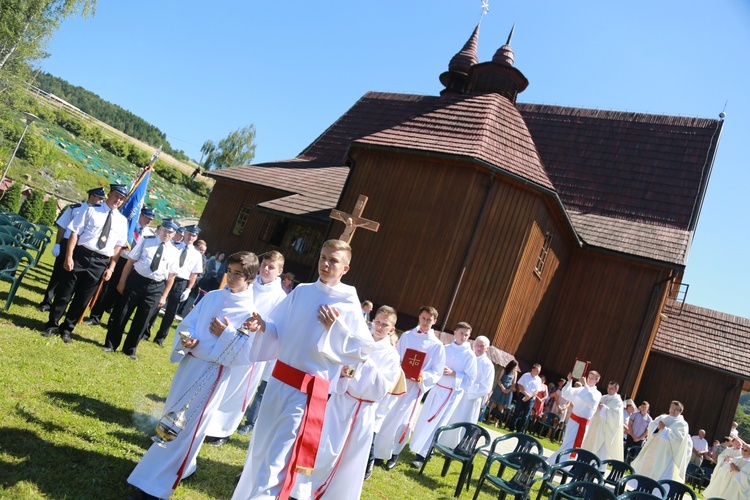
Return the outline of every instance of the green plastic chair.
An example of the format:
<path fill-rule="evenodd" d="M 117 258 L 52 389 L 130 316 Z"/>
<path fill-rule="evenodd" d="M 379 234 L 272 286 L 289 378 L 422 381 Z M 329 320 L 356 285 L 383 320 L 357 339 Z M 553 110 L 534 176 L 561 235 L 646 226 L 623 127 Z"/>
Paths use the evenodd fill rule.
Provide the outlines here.
<path fill-rule="evenodd" d="M 13 226 L 0 226 L 0 232 L 11 235 L 19 241 L 19 243 L 24 241 L 26 236 L 23 230 L 17 228 Z"/>
<path fill-rule="evenodd" d="M 14 225 L 14 226 L 28 234 L 37 231 L 37 226 L 34 224 L 26 220 L 18 220 Z"/>
<path fill-rule="evenodd" d="M 0 280 L 11 282 L 11 284 L 3 311 L 8 312 L 19 286 L 27 272 L 33 265 L 33 258 L 29 253 L 22 249 L 14 246 L 4 245 L 0 245 Z M 19 272 L 19 267 L 23 265 L 23 269 Z"/>
<path fill-rule="evenodd" d="M 0 232 L 0 245 L 4 245 L 19 246 L 19 242 L 14 237 L 9 234 L 2 232 Z"/>
<path fill-rule="evenodd" d="M 50 239 L 54 236 L 55 232 L 53 229 L 45 225 L 39 224 L 37 224 L 37 226 L 38 230 L 44 232 Z"/>
<path fill-rule="evenodd" d="M 3 214 L 0 214 L 0 226 L 12 226 L 13 224 L 13 220 Z"/>
<path fill-rule="evenodd" d="M 28 235 L 23 245 L 22 246 L 30 251 L 37 251 L 34 261 L 35 266 L 45 251 L 50 240 L 50 237 L 45 233 L 41 231 L 35 231 Z"/>

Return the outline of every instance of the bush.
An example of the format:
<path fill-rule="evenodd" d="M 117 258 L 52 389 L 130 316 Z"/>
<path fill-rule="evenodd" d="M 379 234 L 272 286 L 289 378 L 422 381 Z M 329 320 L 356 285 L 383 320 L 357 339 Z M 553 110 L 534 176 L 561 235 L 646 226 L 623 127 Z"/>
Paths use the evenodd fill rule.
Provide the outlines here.
<path fill-rule="evenodd" d="M 4 209 L 5 211 L 14 213 L 18 213 L 20 207 L 21 189 L 21 184 L 18 182 L 14 182 L 12 186 L 6 191 L 4 195 L 0 201 L 0 208 Z"/>
<path fill-rule="evenodd" d="M 50 196 L 44 203 L 41 217 L 37 223 L 43 225 L 47 226 L 54 229 L 54 225 L 57 218 L 58 213 L 57 204 L 57 200 L 54 196 Z"/>
<path fill-rule="evenodd" d="M 210 193 L 210 187 L 204 183 L 193 180 L 190 180 L 187 187 L 196 194 L 200 196 L 208 198 Z"/>
<path fill-rule="evenodd" d="M 137 147 L 133 146 L 127 156 L 127 160 L 131 163 L 139 167 L 147 165 L 150 158 L 150 155 Z"/>
<path fill-rule="evenodd" d="M 44 192 L 38 189 L 35 189 L 30 192 L 26 199 L 20 207 L 19 214 L 28 220 L 29 222 L 36 223 L 41 219 L 44 206 Z"/>
<path fill-rule="evenodd" d="M 57 115 L 57 124 L 72 134 L 77 137 L 85 137 L 88 133 L 88 127 L 79 119 L 63 112 Z"/>
<path fill-rule="evenodd" d="M 24 138 L 19 147 L 17 156 L 26 160 L 34 166 L 42 166 L 47 163 L 52 152 L 49 142 L 42 138 L 28 133 Z"/>
<path fill-rule="evenodd" d="M 116 156 L 123 158 L 126 158 L 128 154 L 130 149 L 128 144 L 116 138 L 110 137 L 104 137 L 100 143 L 103 148 Z"/>
<path fill-rule="evenodd" d="M 171 167 L 161 160 L 157 160 L 156 164 L 154 166 L 154 171 L 164 179 L 174 184 L 186 185 L 190 179 L 185 175 L 181 172 Z"/>

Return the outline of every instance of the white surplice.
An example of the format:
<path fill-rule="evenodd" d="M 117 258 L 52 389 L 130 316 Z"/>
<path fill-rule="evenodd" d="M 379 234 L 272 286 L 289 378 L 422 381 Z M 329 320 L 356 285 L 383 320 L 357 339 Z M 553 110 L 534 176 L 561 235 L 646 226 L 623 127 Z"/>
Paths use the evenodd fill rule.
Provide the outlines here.
<path fill-rule="evenodd" d="M 674 417 L 665 413 L 653 420 L 649 426 L 649 436 L 638 455 L 631 464 L 637 474 L 644 475 L 656 480 L 669 479 L 684 483 L 687 466 L 692 450 L 692 441 L 689 434 L 689 425 L 681 415 Z M 664 429 L 658 430 L 658 422 L 664 422 Z"/>
<path fill-rule="evenodd" d="M 705 498 L 709 498 L 713 497 L 720 498 L 724 498 L 724 493 L 726 489 L 733 477 L 732 473 L 729 466 L 734 460 L 741 457 L 741 448 L 736 449 L 732 447 L 728 447 L 719 456 L 708 486 L 705 489 L 703 494 Z"/>
<path fill-rule="evenodd" d="M 572 414 L 584 419 L 589 420 L 592 418 L 597 408 L 602 396 L 595 385 L 590 387 L 584 383 L 582 387 L 574 388 L 570 379 L 563 387 L 561 391 L 562 396 L 573 404 L 573 409 Z M 559 449 L 550 456 L 547 460 L 549 464 L 554 464 L 560 451 L 571 448 L 575 448 L 575 442 L 579 429 L 579 424 L 571 417 L 567 422 L 562 444 Z M 585 429 L 583 438 L 585 441 L 585 432 L 589 429 Z"/>
<path fill-rule="evenodd" d="M 235 331 L 253 312 L 254 306 L 252 289 L 233 294 L 227 287 L 209 293 L 197 304 L 177 327 L 177 332 L 188 331 L 199 343 L 191 349 L 181 347 L 180 336 L 176 334 L 170 358 L 171 362 L 179 362 L 162 412 L 179 411 L 189 402 L 186 427 L 176 437 L 163 448 L 155 444 L 151 446 L 128 478 L 129 483 L 150 494 L 160 498 L 167 498 L 171 495 L 178 480 L 192 474 L 196 467 L 196 459 L 206 434 L 207 418 L 220 404 L 226 387 L 226 367 L 241 365 L 250 365 L 251 339 Z M 229 325 L 218 338 L 209 332 L 210 322 L 215 317 L 228 317 Z M 179 354 L 181 349 L 186 355 Z"/>
<path fill-rule="evenodd" d="M 623 402 L 619 394 L 612 395 L 604 394 L 600 401 L 604 406 L 593 415 L 581 447 L 594 453 L 602 460 L 612 459 L 623 461 L 623 441 L 622 437 L 623 421 Z"/>
<path fill-rule="evenodd" d="M 315 283 L 298 285 L 269 315 L 265 332 L 256 333 L 251 356 L 256 361 L 277 359 L 281 362 L 303 372 L 329 380 L 336 380 L 342 365 L 357 365 L 367 359 L 375 344 L 367 328 L 361 313 L 361 305 L 355 289 L 342 283 L 330 288 L 319 280 Z M 233 499 L 274 499 L 279 495 L 286 473 L 286 468 L 306 407 L 307 395 L 271 376 L 268 383 L 255 427 L 263 432 L 253 432 L 241 479 L 234 492 Z M 329 305 L 342 313 L 328 330 L 318 319 L 318 311 L 321 305 Z"/>
<path fill-rule="evenodd" d="M 373 436 L 377 403 L 391 390 L 400 375 L 400 360 L 397 350 L 391 345 L 390 337 L 378 341 L 368 360 L 358 367 L 353 378 L 339 378 L 327 405 L 321 441 L 315 463 L 315 468 L 311 476 L 297 475 L 298 486 L 292 496 L 300 500 L 313 498 L 356 499 L 360 497 Z"/>
<path fill-rule="evenodd" d="M 222 401 L 217 409 L 209 418 L 206 435 L 216 437 L 227 437 L 232 435 L 239 425 L 261 379 L 266 362 L 256 362 L 250 365 L 241 365 L 228 368 L 228 376 L 227 387 Z M 278 304 L 287 297 L 281 286 L 281 279 L 277 278 L 269 284 L 264 285 L 259 275 L 253 282 L 254 299 L 256 311 L 265 319 Z"/>
<path fill-rule="evenodd" d="M 477 368 L 477 373 L 475 378 L 469 389 L 465 391 L 447 424 L 451 424 L 461 422 L 467 422 L 475 424 L 478 422 L 483 402 L 492 391 L 493 385 L 495 378 L 495 368 L 493 364 L 486 353 L 476 358 Z M 463 429 L 457 429 L 442 434 L 440 440 L 441 444 L 453 448 L 457 446 L 463 436 Z"/>
<path fill-rule="evenodd" d="M 410 445 L 411 451 L 423 457 L 427 454 L 436 430 L 447 423 L 461 399 L 464 391 L 470 388 L 476 376 L 476 357 L 469 343 L 465 342 L 461 345 L 454 343 L 444 346 L 445 358 L 445 366 L 451 369 L 453 373 L 449 375 L 443 375 L 429 393 L 417 419 Z"/>
<path fill-rule="evenodd" d="M 398 397 L 386 416 L 374 440 L 374 457 L 378 459 L 390 459 L 391 455 L 398 455 L 409 440 L 410 434 L 413 429 L 412 425 L 421 396 L 433 387 L 442 376 L 445 363 L 445 354 L 443 344 L 435 335 L 433 330 L 422 334 L 416 328 L 402 334 L 399 340 L 397 349 L 402 362 L 407 348 L 418 350 L 426 353 L 422 375 L 423 379 L 422 384 L 406 379 L 406 392 Z"/>

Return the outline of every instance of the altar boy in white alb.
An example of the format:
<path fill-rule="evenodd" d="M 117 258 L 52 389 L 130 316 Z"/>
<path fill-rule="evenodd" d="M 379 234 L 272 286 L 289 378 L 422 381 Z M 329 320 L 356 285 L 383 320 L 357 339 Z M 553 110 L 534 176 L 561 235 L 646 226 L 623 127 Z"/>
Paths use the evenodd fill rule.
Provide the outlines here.
<path fill-rule="evenodd" d="M 590 427 L 582 443 L 582 448 L 595 453 L 601 460 L 610 459 L 623 461 L 623 441 L 622 437 L 623 421 L 623 401 L 618 393 L 619 387 L 618 382 L 610 381 L 607 388 L 607 394 L 603 395 L 595 413 L 592 417 Z"/>
<path fill-rule="evenodd" d="M 468 390 L 476 377 L 476 358 L 468 340 L 470 336 L 472 328 L 468 323 L 459 322 L 454 332 L 454 341 L 444 347 L 445 363 L 442 376 L 430 392 L 420 412 L 410 444 L 410 449 L 417 455 L 411 465 L 416 468 L 421 468 L 437 428 L 446 424 L 450 418 L 463 395 L 464 391 Z"/>
<path fill-rule="evenodd" d="M 445 364 L 445 354 L 442 342 L 437 338 L 432 328 L 437 320 L 438 311 L 433 307 L 423 305 L 420 309 L 419 326 L 404 333 L 400 338 L 397 347 L 402 363 L 407 349 L 413 349 L 425 353 L 424 365 L 419 376 L 419 380 L 406 380 L 406 392 L 398 397 L 396 402 L 386 416 L 379 431 L 374 439 L 374 457 L 378 460 L 388 460 L 383 466 L 389 471 L 396 466 L 399 454 L 407 444 L 412 430 L 411 425 L 422 395 L 427 391 L 433 388 L 442 375 Z"/>
<path fill-rule="evenodd" d="M 153 444 L 128 478 L 128 482 L 140 490 L 133 498 L 150 498 L 146 495 L 167 499 L 177 487 L 181 479 L 193 473 L 196 467 L 196 459 L 204 439 L 209 416 L 222 401 L 227 381 L 226 373 L 227 367 L 241 364 L 248 365 L 251 346 L 250 339 L 236 330 L 245 324 L 252 332 L 260 327 L 257 320 L 247 320 L 254 310 L 253 295 L 250 285 L 257 273 L 259 259 L 251 252 L 238 252 L 228 257 L 227 286 L 206 295 L 177 327 L 177 332 L 189 332 L 192 338 L 186 341 L 176 334 L 170 358 L 171 362 L 179 362 L 164 407 L 164 413 L 181 411 L 187 405 L 185 428 L 164 447 Z"/>
<path fill-rule="evenodd" d="M 216 446 L 222 446 L 235 431 L 239 425 L 260 381 L 266 362 L 261 361 L 248 366 L 240 365 L 229 368 L 228 383 L 223 401 L 214 413 L 210 416 L 207 431 L 206 443 Z M 281 286 L 280 274 L 283 270 L 284 258 L 280 252 L 273 250 L 263 255 L 258 275 L 252 286 L 256 310 L 261 317 L 266 318 L 280 302 L 287 297 Z"/>
<path fill-rule="evenodd" d="M 361 303 L 354 288 L 341 283 L 341 278 L 349 269 L 351 249 L 345 241 L 328 240 L 321 250 L 318 267 L 320 279 L 314 283 L 297 286 L 270 315 L 264 329 L 255 336 L 252 357 L 257 361 L 277 359 L 272 376 L 268 383 L 255 428 L 261 430 L 253 433 L 246 462 L 233 499 L 287 499 L 298 473 L 309 474 L 313 471 L 331 381 L 337 379 L 343 365 L 356 366 L 367 359 L 375 344 L 361 313 Z"/>
<path fill-rule="evenodd" d="M 490 346 L 490 340 L 485 336 L 479 336 L 474 340 L 473 348 L 477 364 L 477 373 L 469 389 L 465 391 L 448 422 L 450 424 L 461 422 L 478 423 L 482 406 L 492 391 L 495 375 L 494 365 L 487 355 L 487 351 Z M 456 447 L 463 436 L 461 428 L 441 435 L 440 443 L 447 446 Z"/>
<path fill-rule="evenodd" d="M 573 403 L 573 409 L 566 427 L 564 438 L 559 450 L 552 454 L 547 460 L 550 464 L 554 464 L 560 451 L 572 448 L 581 448 L 590 421 L 597 409 L 602 396 L 596 386 L 600 378 L 600 374 L 593 370 L 588 372 L 582 387 L 573 387 L 573 381 L 572 374 L 568 374 L 568 379 L 561 391 L 562 396 L 567 400 Z"/>
<path fill-rule="evenodd" d="M 374 431 L 377 404 L 393 387 L 401 374 L 399 355 L 391 343 L 389 333 L 396 324 L 397 316 L 395 309 L 383 305 L 378 310 L 372 323 L 372 331 L 375 347 L 369 358 L 354 371 L 345 366 L 338 381 L 332 385 L 332 395 L 328 401 L 322 435 L 314 470 L 311 476 L 298 475 L 293 497 L 302 500 L 326 498 L 335 499 L 356 499 L 360 497 Z M 310 477 L 310 482 L 301 480 Z"/>

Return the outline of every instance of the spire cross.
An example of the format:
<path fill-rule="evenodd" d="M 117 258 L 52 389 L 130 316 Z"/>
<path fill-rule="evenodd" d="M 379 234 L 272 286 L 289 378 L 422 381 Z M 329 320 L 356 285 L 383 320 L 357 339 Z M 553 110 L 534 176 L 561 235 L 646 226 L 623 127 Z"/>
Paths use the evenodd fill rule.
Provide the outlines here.
<path fill-rule="evenodd" d="M 354 209 L 351 214 L 335 209 L 331 209 L 330 218 L 343 222 L 347 227 L 338 239 L 350 243 L 354 233 L 357 228 L 362 228 L 370 231 L 377 232 L 380 224 L 377 222 L 363 218 L 361 216 L 368 200 L 368 196 L 359 195 Z"/>

